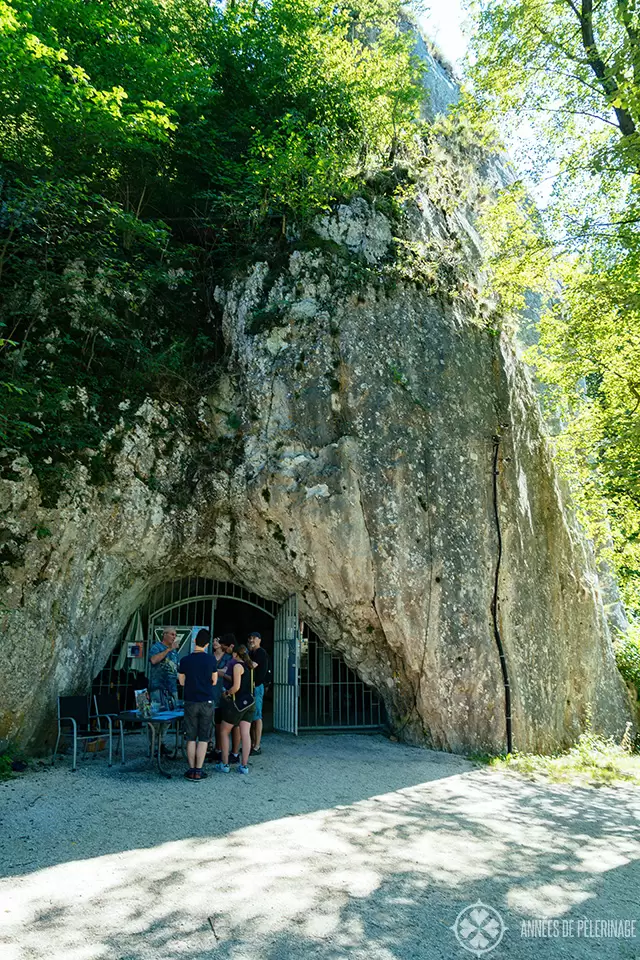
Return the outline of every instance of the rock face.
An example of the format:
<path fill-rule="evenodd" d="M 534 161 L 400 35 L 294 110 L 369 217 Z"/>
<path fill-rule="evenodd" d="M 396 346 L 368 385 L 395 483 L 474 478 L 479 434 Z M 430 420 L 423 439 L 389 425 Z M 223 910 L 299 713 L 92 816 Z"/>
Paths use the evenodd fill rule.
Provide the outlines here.
<path fill-rule="evenodd" d="M 454 751 L 506 749 L 508 725 L 513 748 L 544 752 L 575 740 L 590 713 L 594 729 L 621 734 L 628 710 L 624 687 L 616 669 L 591 552 L 570 520 L 544 438 L 533 389 L 507 338 L 477 323 L 466 300 L 400 280 L 393 286 L 375 283 L 376 272 L 390 255 L 392 224 L 362 199 L 316 224 L 320 247 L 294 251 L 278 272 L 261 262 L 228 289 L 216 291 L 228 354 L 216 394 L 202 397 L 195 425 L 176 405 L 146 402 L 122 437 L 111 484 L 93 488 L 81 466 L 55 509 L 40 508 L 38 487 L 27 463 L 16 462 L 20 478 L 0 483 L 5 542 L 14 550 L 3 595 L 0 738 L 33 745 L 53 714 L 56 695 L 83 690 L 102 667 L 132 614 L 155 584 L 180 575 L 197 575 L 233 581 L 273 601 L 297 592 L 303 617 L 384 699 L 395 730 L 408 740 Z M 446 219 L 424 196 L 406 217 L 420 243 L 455 237 L 470 250 L 476 241 L 464 217 Z M 363 265 L 364 279 L 352 281 L 357 264 Z"/>
<path fill-rule="evenodd" d="M 570 518 L 552 465 L 533 388 L 508 339 L 487 325 L 489 308 L 478 294 L 482 249 L 472 223 L 482 189 L 508 182 L 511 174 L 501 157 L 487 157 L 462 173 L 443 154 L 430 170 L 431 184 L 405 205 L 402 226 L 360 197 L 315 224 L 315 240 L 294 251 L 280 267 L 261 262 L 227 289 L 215 291 L 228 355 L 215 393 L 201 398 L 196 415 L 175 404 L 148 401 L 104 442 L 118 441 L 112 481 L 97 489 L 80 464 L 55 509 L 44 509 L 30 463 L 18 457 L 12 480 L 0 480 L 1 629 L 4 640 L 0 669 L 0 741 L 37 746 L 50 728 L 57 695 L 88 690 L 131 617 L 159 582 L 188 575 L 232 581 L 272 601 L 298 593 L 301 613 L 316 633 L 382 694 L 395 731 L 405 739 L 453 751 L 550 750 L 574 741 L 588 720 L 602 732 L 621 735 L 629 709 L 624 686 L 616 669 L 592 553 Z M 457 84 L 416 37 L 416 53 L 427 63 L 425 117 L 431 120 L 459 99 Z"/>

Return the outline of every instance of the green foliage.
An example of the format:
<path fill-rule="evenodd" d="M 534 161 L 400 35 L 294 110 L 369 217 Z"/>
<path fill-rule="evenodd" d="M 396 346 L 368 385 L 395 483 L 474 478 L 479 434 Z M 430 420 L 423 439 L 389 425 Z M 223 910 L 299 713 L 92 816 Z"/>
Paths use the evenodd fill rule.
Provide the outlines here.
<path fill-rule="evenodd" d="M 528 170 L 554 179 L 554 208 L 568 215 L 563 227 L 576 238 L 586 224 L 591 235 L 600 226 L 593 218 L 619 195 L 622 210 L 635 191 L 635 185 L 628 182 L 620 195 L 621 172 L 636 173 L 638 166 L 637 120 L 640 115 L 640 51 L 638 45 L 638 14 L 627 0 L 605 0 L 595 5 L 589 0 L 574 4 L 556 0 L 485 0 L 476 7 L 477 21 L 473 44 L 474 63 L 471 72 L 476 107 L 499 121 L 500 129 L 517 138 L 527 154 Z M 533 135 L 522 142 L 522 134 L 530 131 Z M 577 216 L 571 225 L 570 214 Z"/>
<path fill-rule="evenodd" d="M 408 378 L 396 365 L 389 361 L 389 368 L 394 382 L 404 388 L 408 387 Z"/>
<path fill-rule="evenodd" d="M 640 700 L 640 626 L 635 624 L 625 634 L 620 634 L 614 645 L 617 665 L 625 681 L 636 690 L 638 696 Z"/>
<path fill-rule="evenodd" d="M 571 749 L 563 753 L 551 756 L 528 754 L 516 752 L 500 756 L 478 755 L 471 758 L 480 763 L 485 763 L 495 769 L 517 773 L 533 780 L 546 780 L 594 786 L 629 784 L 640 785 L 640 756 L 633 752 L 628 725 L 620 744 L 609 738 L 604 738 L 590 731 L 582 734 Z"/>
<path fill-rule="evenodd" d="M 548 298 L 556 292 L 554 254 L 540 225 L 539 218 L 522 182 L 517 181 L 499 191 L 497 195 L 481 212 L 478 223 L 484 242 L 484 251 L 490 271 L 489 288 L 497 298 L 504 313 L 526 311 L 528 298 L 534 293 Z"/>
<path fill-rule="evenodd" d="M 28 769 L 29 765 L 27 759 L 21 752 L 17 752 L 10 748 L 8 751 L 0 754 L 0 781 L 14 779 L 16 772 L 22 772 Z"/>
<path fill-rule="evenodd" d="M 417 67 L 411 63 L 410 39 L 398 29 L 398 0 L 360 0 L 347 4 L 318 0 L 238 0 L 225 4 L 191 0 L 0 0 L 0 284 L 3 339 L 0 344 L 0 437 L 7 449 L 5 470 L 17 452 L 26 453 L 51 497 L 70 464 L 82 460 L 96 483 L 105 481 L 115 436 L 146 395 L 188 405 L 213 379 L 222 346 L 211 292 L 216 283 L 255 254 L 276 257 L 290 219 L 300 223 L 362 186 L 373 169 L 386 162 L 413 127 L 420 98 Z"/>
<path fill-rule="evenodd" d="M 486 0 L 477 9 L 477 31 L 474 46 L 475 63 L 470 72 L 475 100 L 466 104 L 476 124 L 490 120 L 516 145 L 521 179 L 503 191 L 497 203 L 486 213 L 483 224 L 492 257 L 494 288 L 506 310 L 524 310 L 535 292 L 541 299 L 543 316 L 537 345 L 529 354 L 542 380 L 550 386 L 544 398 L 554 421 L 563 427 L 555 441 L 561 465 L 572 486 L 581 516 L 603 556 L 612 563 L 631 609 L 640 612 L 640 342 L 640 132 L 640 21 L 638 11 L 626 0 L 570 3 L 553 0 Z M 539 201 L 536 213 L 531 196 Z"/>
<path fill-rule="evenodd" d="M 13 757 L 5 753 L 0 755 L 0 781 L 7 780 L 13 778 L 13 771 L 12 769 Z"/>
<path fill-rule="evenodd" d="M 640 405 L 640 291 L 635 277 L 617 265 L 605 271 L 570 269 L 561 299 L 547 308 L 540 325 L 540 344 L 530 353 L 542 379 L 554 388 L 544 400 L 554 415 L 559 416 L 566 426 L 555 441 L 563 471 L 573 482 L 575 499 L 586 527 L 619 574 L 627 602 L 637 610 L 640 594 L 640 427 L 638 412 Z"/>
<path fill-rule="evenodd" d="M 61 180 L 35 181 L 29 187 L 16 183 L 7 188 L 1 215 L 11 238 L 4 265 L 3 319 L 12 332 L 13 345 L 5 345 L 4 363 L 12 385 L 0 414 L 0 425 L 6 441 L 31 457 L 42 479 L 51 478 L 67 460 L 88 449 L 96 450 L 105 434 L 123 415 L 116 401 L 125 397 L 137 405 L 149 391 L 166 395 L 168 386 L 174 392 L 186 354 L 206 345 L 198 329 L 200 291 L 191 284 L 197 257 L 186 245 L 172 250 L 168 229 L 158 222 L 145 222 L 101 196 L 90 192 L 85 182 Z M 193 327 L 183 320 L 183 340 L 176 340 L 175 316 L 193 317 Z"/>

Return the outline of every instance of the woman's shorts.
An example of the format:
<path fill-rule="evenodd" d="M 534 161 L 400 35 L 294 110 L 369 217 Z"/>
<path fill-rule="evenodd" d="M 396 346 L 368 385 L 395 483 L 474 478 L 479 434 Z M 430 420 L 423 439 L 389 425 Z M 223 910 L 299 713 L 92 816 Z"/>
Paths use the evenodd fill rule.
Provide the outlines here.
<path fill-rule="evenodd" d="M 228 723 L 235 727 L 242 721 L 251 723 L 255 718 L 255 704 L 248 710 L 239 717 L 232 701 L 223 699 L 220 708 L 221 721 Z"/>

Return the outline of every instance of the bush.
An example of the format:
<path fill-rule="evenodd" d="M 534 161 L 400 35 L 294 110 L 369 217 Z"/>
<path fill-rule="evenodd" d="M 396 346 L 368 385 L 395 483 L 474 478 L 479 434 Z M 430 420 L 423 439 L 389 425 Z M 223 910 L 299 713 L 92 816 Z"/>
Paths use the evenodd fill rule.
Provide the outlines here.
<path fill-rule="evenodd" d="M 283 0 L 212 3 L 207 0 L 112 0 L 107 4 L 70 0 L 0 0 L 0 443 L 8 452 L 0 470 L 10 471 L 16 450 L 27 455 L 50 498 L 71 465 L 82 460 L 97 483 L 109 474 L 109 464 L 100 440 L 147 396 L 185 405 L 206 390 L 223 348 L 212 290 L 256 254 L 274 257 L 285 241 L 290 220 L 307 221 L 338 197 L 349 197 L 412 131 L 423 92 L 411 56 L 411 38 L 398 29 L 400 0 Z"/>
<path fill-rule="evenodd" d="M 640 700 L 640 624 L 634 624 L 625 634 L 621 633 L 614 644 L 614 649 L 618 668 L 626 683 L 635 689 Z"/>
<path fill-rule="evenodd" d="M 11 779 L 13 775 L 12 764 L 14 759 L 8 754 L 0 754 L 0 781 L 4 780 Z"/>

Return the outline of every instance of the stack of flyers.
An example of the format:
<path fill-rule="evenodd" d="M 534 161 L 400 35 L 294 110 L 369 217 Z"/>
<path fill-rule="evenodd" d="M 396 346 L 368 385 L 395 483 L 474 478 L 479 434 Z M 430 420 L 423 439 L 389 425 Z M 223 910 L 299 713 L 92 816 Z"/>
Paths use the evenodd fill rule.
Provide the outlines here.
<path fill-rule="evenodd" d="M 147 688 L 142 690 L 136 690 L 135 695 L 136 707 L 139 714 L 142 718 L 149 719 L 151 718 L 151 708 L 149 696 Z"/>

